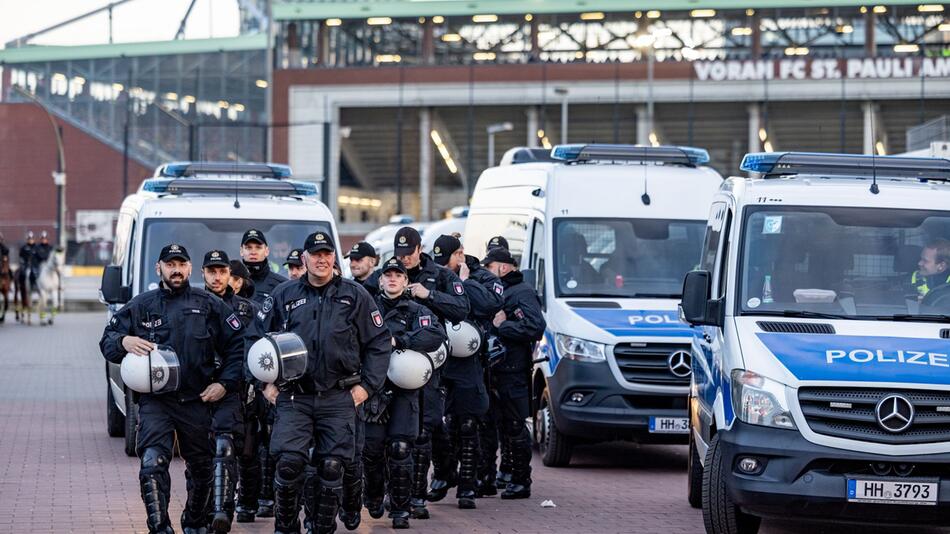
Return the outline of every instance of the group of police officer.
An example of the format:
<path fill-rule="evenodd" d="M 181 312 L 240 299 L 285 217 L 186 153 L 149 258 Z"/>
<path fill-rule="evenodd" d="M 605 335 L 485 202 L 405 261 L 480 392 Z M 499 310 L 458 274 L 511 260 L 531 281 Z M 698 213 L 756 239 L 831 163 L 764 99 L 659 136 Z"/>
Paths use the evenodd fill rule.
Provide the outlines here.
<path fill-rule="evenodd" d="M 317 230 L 285 259 L 290 281 L 271 270 L 265 233 L 252 228 L 242 236 L 241 261 L 231 261 L 224 250 L 207 251 L 202 266 L 205 289 L 190 287 L 191 259 L 184 246 L 173 242 L 162 249 L 155 267 L 161 278 L 160 288 L 137 295 L 111 318 L 99 343 L 105 359 L 118 364 L 147 360 L 149 388 L 137 393 L 139 420 L 136 448 L 141 461 L 139 477 L 149 532 L 173 533 L 168 511 L 170 484 L 168 469 L 176 439 L 185 464 L 188 494 L 180 522 L 185 533 L 229 532 L 233 518 L 242 523 L 273 515 L 276 533 L 300 532 L 299 512 L 303 504 L 306 532 L 334 533 L 338 516 L 348 530 L 356 529 L 365 505 L 371 517 L 380 519 L 387 509 L 394 528 L 408 528 L 410 519 L 428 519 L 427 501 L 441 501 L 454 486 L 460 509 L 476 508 L 476 498 L 500 493 L 503 499 L 529 498 L 531 485 L 531 441 L 525 423 L 529 409 L 529 376 L 533 347 L 546 328 L 535 289 L 526 284 L 503 237 L 491 238 L 484 260 L 466 254 L 457 235 L 441 235 L 429 253 L 422 252 L 419 232 L 404 226 L 394 237 L 395 256 L 380 267 L 374 247 L 360 241 L 347 253 L 353 280 L 342 278 L 332 235 Z M 424 380 L 409 387 L 392 370 L 413 354 L 425 354 Z M 295 374 L 285 367 L 276 338 L 289 334 L 298 342 L 304 365 Z M 152 364 L 160 359 L 158 349 L 175 354 L 180 378 L 174 390 L 152 389 L 151 384 L 167 383 L 168 368 Z M 475 333 L 462 343 L 458 332 Z M 499 445 L 502 459 L 500 470 L 496 467 Z"/>

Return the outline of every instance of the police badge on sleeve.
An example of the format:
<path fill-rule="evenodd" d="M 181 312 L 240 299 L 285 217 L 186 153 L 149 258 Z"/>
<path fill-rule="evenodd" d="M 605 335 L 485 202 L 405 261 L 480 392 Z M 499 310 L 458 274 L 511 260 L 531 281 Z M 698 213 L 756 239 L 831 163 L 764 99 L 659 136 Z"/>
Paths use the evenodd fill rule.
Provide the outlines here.
<path fill-rule="evenodd" d="M 461 282 L 453 282 L 453 286 L 454 292 L 458 295 L 462 295 L 464 294 L 464 290 L 463 285 Z"/>
<path fill-rule="evenodd" d="M 376 327 L 382 327 L 383 325 L 383 319 L 380 312 L 378 310 L 374 310 L 371 314 L 372 320 Z"/>
<path fill-rule="evenodd" d="M 420 327 L 428 327 L 431 323 L 431 319 L 429 315 L 419 316 L 419 321 Z"/>
<path fill-rule="evenodd" d="M 493 285 L 493 292 L 500 296 L 503 295 L 504 291 L 504 286 L 499 282 L 494 282 Z"/>
<path fill-rule="evenodd" d="M 228 324 L 233 330 L 238 331 L 241 329 L 242 325 L 241 321 L 237 317 L 233 312 L 226 320 Z"/>

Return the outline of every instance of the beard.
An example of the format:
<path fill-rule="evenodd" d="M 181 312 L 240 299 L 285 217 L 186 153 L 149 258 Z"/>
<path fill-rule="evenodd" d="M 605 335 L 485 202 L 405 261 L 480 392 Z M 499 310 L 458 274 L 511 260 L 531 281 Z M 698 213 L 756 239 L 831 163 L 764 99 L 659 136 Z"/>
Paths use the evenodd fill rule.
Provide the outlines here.
<path fill-rule="evenodd" d="M 182 273 L 172 273 L 168 278 L 163 276 L 162 280 L 165 286 L 174 289 L 179 289 L 187 285 L 188 281 Z"/>

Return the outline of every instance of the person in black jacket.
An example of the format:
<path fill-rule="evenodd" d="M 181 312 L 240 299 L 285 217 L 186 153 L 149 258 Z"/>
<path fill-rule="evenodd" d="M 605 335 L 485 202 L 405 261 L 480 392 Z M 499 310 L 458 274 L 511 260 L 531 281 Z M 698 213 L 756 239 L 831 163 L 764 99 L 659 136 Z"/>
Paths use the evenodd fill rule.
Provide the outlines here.
<path fill-rule="evenodd" d="M 233 515 L 237 510 L 238 522 L 253 522 L 257 510 L 260 491 L 260 463 L 257 451 L 258 424 L 254 388 L 250 387 L 242 373 L 239 387 L 213 405 L 212 428 L 215 439 L 213 515 L 211 526 L 213 532 L 229 532 Z M 259 308 L 252 301 L 235 294 L 229 284 L 231 273 L 230 262 L 226 253 L 221 250 L 212 250 L 205 254 L 202 270 L 206 290 L 219 297 L 230 307 L 246 329 L 256 317 Z M 236 509 L 234 496 L 236 485 L 240 490 Z M 216 367 L 220 369 L 220 362 L 216 360 Z"/>
<path fill-rule="evenodd" d="M 489 403 L 485 382 L 481 354 L 476 354 L 470 357 L 449 357 L 442 371 L 442 383 L 446 390 L 446 420 L 451 442 L 434 447 L 432 484 L 428 497 L 430 501 L 438 501 L 445 497 L 449 488 L 457 482 L 458 488 L 456 494 L 460 508 L 475 508 L 479 448 L 478 437 L 478 421 L 486 415 Z M 460 276 L 471 305 L 471 310 L 467 319 L 484 333 L 490 328 L 492 319 L 502 309 L 504 289 L 500 279 L 479 264 L 479 259 L 466 254 L 458 237 L 443 234 L 435 241 L 432 252 L 434 261 Z"/>
<path fill-rule="evenodd" d="M 288 275 L 288 279 L 292 280 L 296 280 L 305 275 L 306 271 L 302 261 L 303 250 L 298 248 L 291 250 L 284 263 L 287 269 Z"/>
<path fill-rule="evenodd" d="M 308 448 L 313 444 L 313 458 L 318 467 L 319 486 L 317 492 L 313 527 L 316 532 L 334 532 L 342 494 L 344 464 L 353 460 L 356 407 L 381 388 L 385 380 L 391 348 L 390 335 L 384 326 L 382 316 L 369 294 L 358 284 L 334 274 L 335 247 L 329 234 L 319 231 L 308 236 L 304 246 L 307 275 L 298 280 L 280 285 L 263 303 L 258 322 L 253 323 L 250 341 L 254 342 L 268 332 L 294 332 L 305 342 L 309 352 L 306 372 L 302 378 L 280 387 L 267 383 L 263 392 L 266 398 L 277 407 L 270 452 L 278 460 L 274 484 L 275 502 L 275 532 L 297 532 L 299 508 L 298 495 L 308 457 Z"/>
<path fill-rule="evenodd" d="M 407 270 L 410 283 L 408 288 L 415 301 L 426 306 L 435 313 L 443 324 L 449 322 L 458 323 L 469 315 L 470 306 L 462 281 L 452 272 L 438 265 L 426 254 L 421 252 L 421 236 L 413 227 L 403 227 L 394 235 L 394 253 Z M 427 496 L 429 467 L 433 451 L 433 434 L 438 433 L 446 434 L 443 420 L 444 412 L 444 391 L 441 387 L 440 370 L 436 371 L 422 391 L 422 423 L 413 456 L 414 468 L 412 498 L 412 517 L 419 519 L 426 519 L 430 516 L 425 503 Z"/>
<path fill-rule="evenodd" d="M 257 304 L 262 304 L 278 285 L 288 279 L 273 271 L 268 260 L 269 250 L 264 232 L 253 228 L 246 231 L 242 238 L 240 253 L 245 264 L 250 273 L 250 278 L 254 282 L 255 292 L 252 298 Z"/>
<path fill-rule="evenodd" d="M 419 431 L 419 390 L 407 390 L 399 388 L 387 380 L 385 387 L 364 405 L 364 417 L 366 421 L 366 442 L 363 452 L 365 480 L 365 504 L 371 516 L 377 518 L 382 517 L 384 493 L 388 493 L 390 514 L 394 528 L 409 528 L 411 483 L 413 471 L 412 448 Z M 445 330 L 435 314 L 424 306 L 413 301 L 406 292 L 408 281 L 406 270 L 399 260 L 391 258 L 382 269 L 381 290 L 376 300 L 391 335 L 393 349 L 406 349 L 426 353 L 437 350 L 446 340 Z"/>
<path fill-rule="evenodd" d="M 230 260 L 230 276 L 229 285 L 235 294 L 246 299 L 251 299 L 254 293 L 254 284 L 250 277 L 250 273 L 243 261 L 234 259 L 236 260 Z"/>
<path fill-rule="evenodd" d="M 208 522 L 212 475 L 211 413 L 209 406 L 237 388 L 240 382 L 243 357 L 243 328 L 241 322 L 223 302 L 206 291 L 190 287 L 191 262 L 183 245 L 171 244 L 162 249 L 156 268 L 161 276 L 161 287 L 138 295 L 116 313 L 105 328 L 100 344 L 101 353 L 110 362 L 120 364 L 124 358 L 144 357 L 157 345 L 167 345 L 176 352 L 180 365 L 180 383 L 176 392 L 138 395 L 139 421 L 136 450 L 141 462 L 139 476 L 149 531 L 155 533 L 173 533 L 167 511 L 170 494 L 170 480 L 168 469 L 176 434 L 182 456 L 185 460 L 188 495 L 181 518 L 184 533 L 202 532 Z M 215 354 L 220 357 L 220 367 L 215 367 Z"/>
<path fill-rule="evenodd" d="M 345 257 L 350 263 L 350 270 L 354 280 L 362 284 L 367 291 L 375 297 L 379 293 L 380 277 L 381 273 L 376 267 L 379 260 L 378 254 L 373 246 L 367 242 L 362 241 L 353 245 L 351 249 Z"/>
<path fill-rule="evenodd" d="M 500 431 L 511 452 L 511 481 L 501 495 L 502 499 L 529 498 L 531 482 L 531 440 L 526 427 L 525 420 L 529 414 L 530 374 L 535 344 L 543 335 L 546 325 L 538 297 L 534 289 L 524 282 L 523 276 L 508 250 L 500 247 L 491 249 L 481 263 L 500 278 L 504 286 L 504 307 L 492 320 L 492 333 L 498 336 L 507 351 L 503 360 L 491 369 L 492 392 L 498 398 Z"/>

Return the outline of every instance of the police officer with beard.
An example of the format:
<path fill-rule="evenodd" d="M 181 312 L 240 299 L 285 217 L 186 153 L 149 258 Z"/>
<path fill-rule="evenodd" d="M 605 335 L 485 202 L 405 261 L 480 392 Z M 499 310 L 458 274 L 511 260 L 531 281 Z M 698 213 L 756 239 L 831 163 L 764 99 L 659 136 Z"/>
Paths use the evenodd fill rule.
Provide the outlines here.
<path fill-rule="evenodd" d="M 455 273 L 436 264 L 431 257 L 421 252 L 421 236 L 413 227 L 403 227 L 394 235 L 394 253 L 407 270 L 410 283 L 408 287 L 411 295 L 416 301 L 432 310 L 444 324 L 448 322 L 458 323 L 468 317 L 470 305 L 462 282 Z M 426 505 L 429 466 L 433 452 L 433 434 L 439 432 L 445 433 L 443 418 L 444 414 L 444 392 L 441 388 L 439 370 L 437 370 L 422 391 L 422 423 L 413 454 L 414 470 L 412 496 L 412 518 L 429 519 L 429 514 Z"/>
<path fill-rule="evenodd" d="M 283 276 L 272 271 L 268 260 L 269 252 L 266 238 L 263 232 L 253 228 L 246 231 L 242 238 L 240 254 L 250 274 L 251 279 L 255 284 L 255 292 L 252 299 L 260 305 L 271 294 L 276 286 L 288 279 Z"/>
<path fill-rule="evenodd" d="M 478 423 L 486 414 L 489 405 L 480 353 L 468 357 L 449 357 L 442 372 L 442 383 L 446 390 L 446 419 L 451 442 L 435 447 L 433 480 L 428 497 L 430 501 L 438 501 L 445 497 L 449 488 L 457 482 L 458 486 L 456 494 L 460 508 L 475 509 L 476 486 L 479 450 L 478 435 Z M 467 319 L 484 334 L 490 329 L 492 319 L 502 309 L 504 289 L 502 283 L 496 276 L 480 265 L 478 259 L 466 254 L 458 237 L 443 234 L 435 241 L 432 253 L 435 262 L 460 276 L 471 305 L 471 310 Z"/>
<path fill-rule="evenodd" d="M 149 533 L 174 533 L 168 515 L 170 480 L 168 469 L 176 434 L 182 456 L 185 460 L 188 495 L 181 518 L 184 533 L 204 533 L 208 520 L 212 478 L 211 404 L 220 401 L 227 393 L 237 391 L 242 369 L 243 339 L 242 324 L 224 302 L 205 291 L 190 286 L 191 263 L 187 251 L 178 243 L 162 248 L 156 268 L 161 277 L 160 287 L 137 296 L 114 315 L 105 329 L 99 345 L 103 355 L 111 363 L 120 364 L 124 358 L 146 357 L 158 344 L 170 346 L 179 359 L 181 382 L 176 391 L 162 394 L 141 394 L 138 399 L 139 421 L 136 449 L 141 462 L 139 477 Z M 221 366 L 215 367 L 215 355 L 220 356 Z"/>
<path fill-rule="evenodd" d="M 284 263 L 287 269 L 290 280 L 297 280 L 307 272 L 302 262 L 303 250 L 298 248 L 290 251 Z"/>
<path fill-rule="evenodd" d="M 419 390 L 405 390 L 387 380 L 386 385 L 363 406 L 366 423 L 366 442 L 362 456 L 366 483 L 365 504 L 372 518 L 380 518 L 384 511 L 384 492 L 389 494 L 389 515 L 396 529 L 409 528 L 411 483 L 413 468 L 411 451 L 419 431 Z M 437 350 L 446 340 L 445 330 L 433 312 L 415 301 L 407 294 L 408 278 L 406 269 L 398 259 L 392 257 L 382 269 L 380 294 L 375 298 L 391 335 L 393 349 L 427 353 Z"/>
<path fill-rule="evenodd" d="M 260 466 L 257 450 L 258 421 L 254 390 L 242 376 L 237 391 L 230 392 L 213 406 L 212 427 L 215 438 L 213 513 L 211 527 L 214 532 L 229 532 L 235 508 L 234 498 L 235 488 L 240 478 L 237 511 L 238 523 L 253 522 L 257 511 L 260 488 Z M 232 274 L 227 254 L 221 250 L 212 250 L 205 254 L 202 270 L 206 290 L 218 296 L 230 307 L 246 329 L 256 317 L 259 307 L 250 300 L 235 294 L 229 283 Z M 216 358 L 216 368 L 221 369 L 220 358 Z"/>
<path fill-rule="evenodd" d="M 493 392 L 498 401 L 500 431 L 511 452 L 511 480 L 501 495 L 501 499 L 518 499 L 530 497 L 532 444 L 524 421 L 529 416 L 530 375 L 534 345 L 543 335 L 546 325 L 542 312 L 540 302 L 534 289 L 527 284 L 508 250 L 498 247 L 489 251 L 481 263 L 491 272 L 500 278 L 504 287 L 504 306 L 492 320 L 492 333 L 498 336 L 507 352 L 501 361 L 490 370 Z"/>
<path fill-rule="evenodd" d="M 275 532 L 299 532 L 299 493 L 311 443 L 319 477 L 313 528 L 318 533 L 334 532 L 342 494 L 344 465 L 353 460 L 356 407 L 381 388 L 385 380 L 391 348 L 390 335 L 384 326 L 382 317 L 371 297 L 361 286 L 334 273 L 335 247 L 329 234 L 319 231 L 308 236 L 304 246 L 304 262 L 308 273 L 296 281 L 280 285 L 264 303 L 250 341 L 260 338 L 267 332 L 294 332 L 304 341 L 309 351 L 307 371 L 302 378 L 282 387 L 269 384 L 264 388 L 264 396 L 277 407 L 270 452 L 278 460 L 274 487 L 275 499 Z"/>
<path fill-rule="evenodd" d="M 379 292 L 380 279 L 381 271 L 376 269 L 379 259 L 375 248 L 367 242 L 362 241 L 355 244 L 344 258 L 350 260 L 350 270 L 355 280 L 363 285 L 368 292 L 375 297 Z"/>

